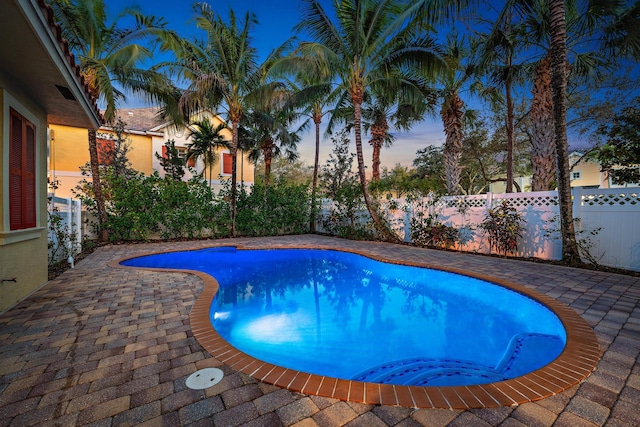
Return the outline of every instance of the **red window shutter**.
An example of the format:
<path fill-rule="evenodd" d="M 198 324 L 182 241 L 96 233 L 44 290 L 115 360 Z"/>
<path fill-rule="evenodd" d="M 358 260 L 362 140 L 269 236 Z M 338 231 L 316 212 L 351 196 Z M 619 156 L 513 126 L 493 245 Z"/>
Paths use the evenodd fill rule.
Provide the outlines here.
<path fill-rule="evenodd" d="M 36 221 L 36 135 L 35 126 L 14 110 L 10 110 L 10 121 L 9 166 L 10 171 L 9 182 L 9 202 L 10 229 L 15 230 L 36 227 Z"/>
<path fill-rule="evenodd" d="M 115 143 L 113 140 L 98 138 L 97 141 L 98 163 L 104 165 L 110 165 L 113 163 L 113 159 L 115 152 Z"/>
<path fill-rule="evenodd" d="M 10 230 L 23 229 L 23 217 L 22 210 L 23 200 L 22 159 L 23 155 L 22 144 L 23 136 L 22 117 L 11 109 L 10 134 L 10 145 L 9 149 L 10 163 L 9 195 L 10 199 Z"/>
<path fill-rule="evenodd" d="M 163 145 L 162 148 L 162 158 L 166 159 L 168 158 L 167 151 L 167 147 Z"/>
<path fill-rule="evenodd" d="M 223 174 L 231 174 L 232 172 L 232 157 L 231 155 L 227 153 L 223 153 Z"/>
<path fill-rule="evenodd" d="M 24 149 L 26 153 L 24 161 L 24 197 L 23 197 L 25 221 L 25 228 L 36 227 L 36 150 L 35 127 L 32 123 L 25 122 L 26 132 L 25 145 Z"/>
<path fill-rule="evenodd" d="M 188 159 L 187 162 L 188 167 L 194 168 L 195 166 L 195 159 L 196 158 L 192 157 Z"/>

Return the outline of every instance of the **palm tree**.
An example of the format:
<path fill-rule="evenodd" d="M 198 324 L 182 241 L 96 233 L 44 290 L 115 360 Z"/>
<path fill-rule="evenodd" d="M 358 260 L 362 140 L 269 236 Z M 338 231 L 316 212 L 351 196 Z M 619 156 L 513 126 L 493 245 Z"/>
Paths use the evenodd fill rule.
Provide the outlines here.
<path fill-rule="evenodd" d="M 439 93 L 441 103 L 440 116 L 442 120 L 446 137 L 443 153 L 444 157 L 447 194 L 456 195 L 460 193 L 461 160 L 462 156 L 464 135 L 465 103 L 459 95 L 464 86 L 473 75 L 475 70 L 472 60 L 468 60 L 470 53 L 465 39 L 452 35 L 447 38 L 444 56 L 446 67 L 438 79 L 441 86 Z"/>
<path fill-rule="evenodd" d="M 372 181 L 380 181 L 381 150 L 383 146 L 390 147 L 395 140 L 394 135 L 389 132 L 390 130 L 407 131 L 417 122 L 423 121 L 425 115 L 432 107 L 435 96 L 431 88 L 426 85 L 426 80 L 412 82 L 420 91 L 423 97 L 413 97 L 409 99 L 402 99 L 402 93 L 394 93 L 366 94 L 362 109 L 362 128 L 371 135 L 370 144 L 373 148 L 372 157 Z M 404 77 L 409 80 L 411 76 Z"/>
<path fill-rule="evenodd" d="M 164 29 L 165 21 L 152 17 L 146 17 L 133 9 L 127 9 L 117 17 L 121 19 L 134 19 L 132 28 L 121 28 L 117 19 L 108 25 L 104 0 L 53 0 L 51 4 L 57 21 L 61 26 L 64 37 L 78 59 L 82 74 L 89 87 L 90 92 L 105 105 L 104 118 L 107 123 L 111 123 L 115 119 L 118 104 L 125 100 L 125 93 L 116 87 L 115 81 L 124 89 L 143 96 L 149 100 L 165 99 L 175 94 L 175 88 L 163 75 L 139 67 L 152 56 L 152 51 L 141 42 L 172 38 L 172 33 Z M 88 138 L 93 187 L 100 227 L 99 240 L 104 243 L 110 239 L 105 225 L 107 220 L 107 213 L 101 185 L 96 136 L 96 130 L 88 130 Z"/>
<path fill-rule="evenodd" d="M 308 31 L 314 41 L 300 44 L 299 51 L 324 63 L 323 69 L 331 70 L 341 91 L 343 100 L 349 100 L 353 108 L 353 119 L 359 178 L 364 200 L 376 228 L 384 239 L 399 240 L 379 216 L 377 206 L 371 198 L 367 185 L 362 147 L 361 108 L 366 92 L 375 86 L 377 93 L 396 93 L 402 91 L 407 98 L 421 96 L 419 88 L 399 77 L 402 71 L 410 70 L 417 76 L 430 76 L 438 63 L 434 40 L 425 35 L 426 26 L 420 14 L 424 1 L 409 3 L 392 0 L 333 0 L 337 21 L 332 20 L 317 0 L 303 0 L 301 21 L 296 28 Z"/>
<path fill-rule="evenodd" d="M 196 26 L 206 33 L 206 39 L 193 42 L 186 40 L 171 46 L 177 57 L 176 61 L 164 65 L 180 79 L 187 82 L 188 86 L 180 98 L 177 111 L 173 112 L 169 111 L 176 121 L 197 111 L 220 107 L 226 114 L 231 125 L 232 137 L 230 148 L 232 163 L 230 213 L 230 236 L 236 236 L 237 170 L 238 130 L 242 117 L 249 105 L 252 96 L 260 88 L 262 71 L 258 64 L 258 52 L 251 44 L 251 32 L 257 23 L 255 15 L 247 11 L 243 20 L 238 20 L 233 10 L 229 10 L 229 19 L 225 22 L 221 17 L 216 15 L 207 3 L 199 3 L 194 6 L 199 15 L 196 19 Z"/>
<path fill-rule="evenodd" d="M 573 265 L 581 264 L 581 260 L 576 240 L 572 208 L 572 199 L 570 181 L 570 168 L 569 164 L 566 119 L 566 91 L 567 87 L 566 56 L 566 25 L 564 0 L 550 0 L 550 31 L 551 41 L 550 50 L 551 80 L 553 92 L 553 109 L 556 150 L 556 158 L 558 170 L 557 178 L 561 227 L 562 249 L 562 260 L 567 263 Z"/>
<path fill-rule="evenodd" d="M 249 150 L 249 160 L 256 163 L 261 157 L 265 164 L 265 174 L 264 179 L 265 187 L 270 186 L 271 166 L 272 160 L 277 157 L 283 157 L 290 161 L 294 161 L 298 158 L 297 145 L 301 139 L 300 134 L 307 126 L 306 122 L 292 132 L 289 128 L 294 125 L 299 116 L 294 111 L 274 105 L 275 108 L 254 109 L 247 117 L 247 129 L 254 144 Z"/>
<path fill-rule="evenodd" d="M 288 69 L 295 68 L 297 72 L 294 77 L 294 81 L 289 82 L 291 94 L 289 107 L 295 109 L 300 115 L 313 121 L 315 134 L 315 150 L 313 172 L 311 202 L 310 232 L 315 233 L 317 210 L 316 202 L 319 166 L 320 140 L 320 131 L 323 117 L 331 112 L 331 108 L 336 92 L 332 91 L 331 76 L 329 71 L 318 68 L 318 63 L 311 58 L 290 55 L 282 58 L 271 66 L 269 72 L 274 75 L 284 72 Z M 297 64 L 292 66 L 291 62 Z"/>
<path fill-rule="evenodd" d="M 189 136 L 192 140 L 192 143 L 188 144 L 187 160 L 202 158 L 204 165 L 203 173 L 206 181 L 207 179 L 206 169 L 209 169 L 208 181 L 210 186 L 213 175 L 212 170 L 213 165 L 217 162 L 218 158 L 216 150 L 220 148 L 224 148 L 228 149 L 230 145 L 221 132 L 228 129 L 225 123 L 221 123 L 214 127 L 210 120 L 204 118 L 191 123 L 191 132 Z"/>
<path fill-rule="evenodd" d="M 506 7 L 496 20 L 490 33 L 482 38 L 480 42 L 480 69 L 488 72 L 490 81 L 497 87 L 501 87 L 504 91 L 504 99 L 506 112 L 505 125 L 507 139 L 506 162 L 506 192 L 510 194 L 513 190 L 514 175 L 513 171 L 515 138 L 513 93 L 515 85 L 523 80 L 523 76 L 526 69 L 525 65 L 515 63 L 517 51 L 524 47 L 523 35 L 525 27 L 519 23 L 513 23 L 512 9 Z"/>

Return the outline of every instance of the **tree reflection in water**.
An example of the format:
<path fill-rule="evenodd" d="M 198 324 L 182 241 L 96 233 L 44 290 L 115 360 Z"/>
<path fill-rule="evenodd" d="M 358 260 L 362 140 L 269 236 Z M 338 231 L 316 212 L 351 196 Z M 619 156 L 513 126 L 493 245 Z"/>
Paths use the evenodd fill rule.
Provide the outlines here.
<path fill-rule="evenodd" d="M 534 370 L 548 363 L 561 353 L 565 339 L 564 330 L 558 318 L 544 306 L 524 296 L 488 282 L 440 271 L 382 263 L 356 254 L 325 250 L 236 250 L 226 248 L 187 252 L 184 257 L 165 257 L 164 263 L 174 264 L 171 268 L 189 268 L 207 272 L 218 280 L 220 289 L 211 307 L 212 324 L 218 333 L 239 349 L 261 360 L 293 369 L 340 378 L 374 379 L 381 382 L 442 385 L 451 381 L 466 384 L 489 382 Z"/>

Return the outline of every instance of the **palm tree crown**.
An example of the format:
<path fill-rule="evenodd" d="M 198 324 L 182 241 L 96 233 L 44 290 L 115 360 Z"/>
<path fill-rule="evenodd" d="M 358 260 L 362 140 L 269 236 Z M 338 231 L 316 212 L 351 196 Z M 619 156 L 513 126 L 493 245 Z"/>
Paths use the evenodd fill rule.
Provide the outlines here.
<path fill-rule="evenodd" d="M 206 181 L 207 177 L 206 171 L 209 170 L 208 179 L 210 182 L 213 177 L 212 171 L 213 165 L 217 162 L 218 158 L 216 150 L 220 148 L 230 148 L 229 140 L 228 142 L 222 133 L 227 127 L 226 123 L 221 123 L 214 127 L 210 120 L 204 118 L 191 123 L 191 130 L 190 137 L 192 141 L 188 146 L 187 159 L 193 159 L 202 158 L 204 165 L 203 173 Z"/>

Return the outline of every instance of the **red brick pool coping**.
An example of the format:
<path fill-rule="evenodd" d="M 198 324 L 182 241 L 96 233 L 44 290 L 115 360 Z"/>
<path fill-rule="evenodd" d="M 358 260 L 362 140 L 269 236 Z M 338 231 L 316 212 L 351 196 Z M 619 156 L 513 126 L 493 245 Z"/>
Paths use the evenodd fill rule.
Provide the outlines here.
<path fill-rule="evenodd" d="M 517 284 L 487 276 L 453 268 L 445 268 L 421 262 L 402 262 L 378 256 L 365 251 L 318 245 L 314 249 L 335 250 L 354 253 L 384 262 L 437 269 L 480 279 L 517 291 L 544 304 L 558 316 L 566 329 L 567 339 L 565 348 L 558 358 L 542 368 L 525 375 L 504 381 L 487 384 L 468 386 L 407 386 L 361 382 L 316 375 L 286 368 L 261 361 L 240 351 L 231 345 L 215 331 L 209 319 L 210 306 L 220 286 L 215 278 L 203 272 L 189 270 L 144 268 L 148 270 L 180 272 L 197 275 L 204 283 L 204 289 L 197 299 L 190 313 L 190 325 L 193 334 L 201 346 L 215 358 L 231 368 L 251 376 L 260 381 L 305 394 L 323 396 L 347 401 L 378 405 L 390 405 L 419 408 L 465 409 L 510 406 L 539 400 L 559 393 L 579 383 L 591 374 L 601 357 L 601 351 L 595 333 L 585 320 L 569 307 L 550 297 Z M 279 245 L 277 249 L 312 249 L 307 246 Z M 124 268 L 139 268 L 119 265 L 125 258 L 108 263 L 113 267 Z M 234 245 L 238 250 L 267 249 L 241 245 Z M 135 256 L 142 256 L 168 252 L 162 251 Z M 210 245 L 212 247 L 229 245 Z"/>

